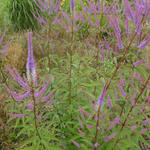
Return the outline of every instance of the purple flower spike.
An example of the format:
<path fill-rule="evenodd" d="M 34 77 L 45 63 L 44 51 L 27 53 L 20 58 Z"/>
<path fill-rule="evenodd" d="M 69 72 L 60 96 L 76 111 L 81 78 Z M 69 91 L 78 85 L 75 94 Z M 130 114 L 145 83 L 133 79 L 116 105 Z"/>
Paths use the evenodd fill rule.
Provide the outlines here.
<path fill-rule="evenodd" d="M 134 63 L 135 68 L 136 67 L 143 63 L 143 62 L 145 59 L 145 57 L 140 60 Z"/>
<path fill-rule="evenodd" d="M 108 94 L 108 98 L 107 105 L 110 107 L 108 108 L 112 108 L 111 98 Z"/>
<path fill-rule="evenodd" d="M 115 117 L 114 122 L 117 124 L 121 123 L 120 122 L 118 117 Z"/>
<path fill-rule="evenodd" d="M 32 38 L 32 34 L 30 31 L 28 34 L 28 55 L 26 69 L 27 67 L 27 77 L 29 82 L 33 81 L 34 86 L 38 85 L 37 84 L 37 78 L 35 65 L 34 60 L 33 53 Z"/>
<path fill-rule="evenodd" d="M 141 134 L 142 134 L 148 130 L 149 129 L 143 129 L 138 132 Z"/>
<path fill-rule="evenodd" d="M 25 114 L 10 114 L 8 115 L 16 118 L 21 118 L 25 116 Z"/>
<path fill-rule="evenodd" d="M 137 47 L 140 49 L 144 49 L 150 42 L 150 36 Z"/>
<path fill-rule="evenodd" d="M 104 39 L 106 47 L 107 50 L 110 51 L 110 47 L 108 42 L 104 36 Z"/>
<path fill-rule="evenodd" d="M 31 92 L 29 91 L 28 91 L 24 94 L 22 95 L 15 92 L 11 90 L 7 87 L 6 86 L 7 91 L 11 96 L 12 94 L 12 96 L 15 100 L 19 101 L 28 97 L 29 96 Z"/>
<path fill-rule="evenodd" d="M 30 109 L 31 109 L 35 106 L 32 104 L 26 104 L 26 107 Z"/>
<path fill-rule="evenodd" d="M 131 127 L 131 130 L 135 130 L 137 128 L 136 125 L 135 125 Z"/>
<path fill-rule="evenodd" d="M 119 71 L 120 78 L 120 82 L 122 86 L 125 86 L 125 84 L 123 80 L 122 73 L 123 72 Z"/>
<path fill-rule="evenodd" d="M 147 119 L 142 122 L 142 123 L 146 125 L 147 124 L 150 122 L 150 119 Z"/>
<path fill-rule="evenodd" d="M 83 136 L 85 136 L 87 135 L 78 128 L 79 133 Z"/>
<path fill-rule="evenodd" d="M 37 119 L 40 119 L 42 117 L 39 115 L 38 114 Z"/>
<path fill-rule="evenodd" d="M 72 12 L 73 11 L 74 11 L 75 6 L 74 1 L 75 0 L 71 0 L 70 7 Z"/>
<path fill-rule="evenodd" d="M 43 86 L 40 91 L 39 91 L 36 93 L 35 94 L 36 99 L 37 98 L 43 95 L 48 87 L 51 80 L 51 79 L 50 77 L 47 83 L 46 84 L 44 79 L 43 84 Z M 46 98 L 45 97 L 45 99 L 46 99 Z"/>
<path fill-rule="evenodd" d="M 126 16 L 132 20 L 133 20 L 134 16 L 133 18 L 133 12 L 131 8 L 130 3 L 129 4 L 128 0 L 124 0 L 125 10 L 125 12 Z"/>
<path fill-rule="evenodd" d="M 121 83 L 118 83 L 118 87 L 120 92 L 122 95 L 123 96 L 125 97 L 127 95 L 120 84 Z"/>
<path fill-rule="evenodd" d="M 114 138 L 117 134 L 117 132 L 115 132 L 109 136 L 108 137 L 109 140 Z"/>
<path fill-rule="evenodd" d="M 101 106 L 103 105 L 103 101 L 104 101 L 107 88 L 107 83 L 105 83 L 104 87 L 101 94 L 98 99 L 98 105 Z"/>
<path fill-rule="evenodd" d="M 76 147 L 80 148 L 80 146 L 76 141 L 72 140 L 72 142 Z"/>
<path fill-rule="evenodd" d="M 119 49 L 123 49 L 123 46 L 121 36 L 121 30 L 119 26 L 118 20 L 117 20 L 116 16 L 112 17 L 113 16 L 109 16 L 109 19 L 111 24 L 110 24 L 114 29 L 116 38 L 117 38 L 118 45 Z"/>
<path fill-rule="evenodd" d="M 96 149 L 98 147 L 98 143 L 95 143 L 94 146 Z"/>
<path fill-rule="evenodd" d="M 78 120 L 81 128 L 83 129 L 84 128 L 82 123 L 80 117 L 78 117 Z"/>

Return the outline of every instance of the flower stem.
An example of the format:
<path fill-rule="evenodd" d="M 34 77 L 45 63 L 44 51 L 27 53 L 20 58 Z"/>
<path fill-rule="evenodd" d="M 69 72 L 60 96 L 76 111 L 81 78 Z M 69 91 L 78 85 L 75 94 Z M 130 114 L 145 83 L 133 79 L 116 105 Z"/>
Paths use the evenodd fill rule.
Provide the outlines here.
<path fill-rule="evenodd" d="M 32 98 L 34 106 L 33 108 L 34 118 L 34 123 L 36 134 L 41 142 L 42 139 L 39 133 L 37 121 L 37 116 L 36 103 L 36 99 L 34 95 L 35 93 L 34 88 L 33 81 L 31 81 L 31 88 Z M 42 145 L 44 149 L 46 149 L 44 145 Z"/>

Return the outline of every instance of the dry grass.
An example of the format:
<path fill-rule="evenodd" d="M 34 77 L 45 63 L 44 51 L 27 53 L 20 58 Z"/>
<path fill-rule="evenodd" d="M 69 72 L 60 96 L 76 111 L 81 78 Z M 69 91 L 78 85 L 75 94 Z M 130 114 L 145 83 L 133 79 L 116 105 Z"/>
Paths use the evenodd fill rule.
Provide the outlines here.
<path fill-rule="evenodd" d="M 22 37 L 23 36 L 19 36 L 15 35 L 17 36 L 11 37 L 12 38 L 9 43 L 8 49 L 5 55 L 3 56 L 2 61 L 3 65 L 7 66 L 7 65 L 11 67 L 12 68 L 16 68 L 20 70 L 21 69 L 25 67 L 26 55 L 26 49 L 24 48 L 25 42 L 27 40 L 24 40 L 24 36 Z"/>

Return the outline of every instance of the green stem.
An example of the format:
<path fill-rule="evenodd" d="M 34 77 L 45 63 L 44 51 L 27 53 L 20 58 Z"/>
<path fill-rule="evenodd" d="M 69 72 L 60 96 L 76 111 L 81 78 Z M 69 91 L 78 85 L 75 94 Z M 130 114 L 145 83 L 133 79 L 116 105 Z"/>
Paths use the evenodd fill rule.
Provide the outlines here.
<path fill-rule="evenodd" d="M 36 103 L 36 99 L 34 95 L 35 95 L 34 84 L 33 86 L 33 81 L 31 81 L 31 86 L 30 84 L 31 88 L 32 98 L 34 106 L 33 109 L 34 119 L 34 123 L 36 134 L 41 142 L 42 139 L 39 133 L 37 121 L 37 116 Z M 44 149 L 46 149 L 44 145 L 42 145 Z"/>

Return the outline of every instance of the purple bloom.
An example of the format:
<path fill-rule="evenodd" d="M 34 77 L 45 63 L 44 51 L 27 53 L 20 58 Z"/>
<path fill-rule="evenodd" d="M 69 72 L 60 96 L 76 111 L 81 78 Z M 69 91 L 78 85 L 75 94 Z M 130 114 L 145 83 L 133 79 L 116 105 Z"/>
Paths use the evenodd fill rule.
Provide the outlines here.
<path fill-rule="evenodd" d="M 130 83 L 133 88 L 134 86 L 134 76 L 132 71 L 131 74 L 131 79 Z"/>
<path fill-rule="evenodd" d="M 115 51 L 116 56 L 118 53 L 117 46 L 116 45 L 114 49 Z"/>
<path fill-rule="evenodd" d="M 118 87 L 120 92 L 122 95 L 122 96 L 126 96 L 126 94 L 121 85 L 119 84 L 121 83 L 118 83 Z"/>
<path fill-rule="evenodd" d="M 51 80 L 51 77 L 46 84 L 44 79 L 43 84 L 43 85 L 41 90 L 36 93 L 35 94 L 36 99 L 37 98 L 43 95 L 47 89 Z"/>
<path fill-rule="evenodd" d="M 8 115 L 16 118 L 21 118 L 25 116 L 25 114 L 10 114 Z"/>
<path fill-rule="evenodd" d="M 84 128 L 82 123 L 80 117 L 78 117 L 78 120 L 81 128 L 83 129 Z"/>
<path fill-rule="evenodd" d="M 125 12 L 126 16 L 132 20 L 133 20 L 134 16 L 133 17 L 133 12 L 131 8 L 130 3 L 129 4 L 128 0 L 124 0 L 125 10 Z"/>
<path fill-rule="evenodd" d="M 108 135 L 108 138 L 109 140 L 114 138 L 117 134 L 117 132 L 112 133 L 109 137 Z"/>
<path fill-rule="evenodd" d="M 106 142 L 108 142 L 108 138 L 104 136 L 105 143 Z"/>
<path fill-rule="evenodd" d="M 106 47 L 107 50 L 110 51 L 110 47 L 108 42 L 107 41 L 105 37 L 104 38 L 104 39 Z"/>
<path fill-rule="evenodd" d="M 49 94 L 44 97 L 42 97 L 42 101 L 47 101 L 49 97 L 53 94 L 55 90 L 52 90 Z"/>
<path fill-rule="evenodd" d="M 136 125 L 135 125 L 131 127 L 131 130 L 135 130 L 137 128 Z"/>
<path fill-rule="evenodd" d="M 115 33 L 118 43 L 118 47 L 121 49 L 123 49 L 123 46 L 121 38 L 121 33 L 120 35 L 121 30 L 119 26 L 118 20 L 117 20 L 116 16 L 112 17 L 113 16 L 109 16 L 110 24 L 114 29 Z"/>
<path fill-rule="evenodd" d="M 83 136 L 85 136 L 87 135 L 78 128 L 79 133 Z"/>
<path fill-rule="evenodd" d="M 72 142 L 76 147 L 80 148 L 80 146 L 76 141 L 72 140 Z"/>
<path fill-rule="evenodd" d="M 92 128 L 93 126 L 94 125 L 87 124 L 86 125 L 88 128 Z"/>
<path fill-rule="evenodd" d="M 39 114 L 37 117 L 37 119 L 40 119 L 41 118 Z"/>
<path fill-rule="evenodd" d="M 108 98 L 107 105 L 110 107 L 108 108 L 112 108 L 111 98 L 108 94 Z"/>
<path fill-rule="evenodd" d="M 122 77 L 122 73 L 123 72 L 119 71 L 120 79 L 120 84 L 123 86 L 125 86 L 125 84 Z"/>
<path fill-rule="evenodd" d="M 144 49 L 150 42 L 150 36 L 137 47 L 140 49 Z"/>
<path fill-rule="evenodd" d="M 94 146 L 96 149 L 98 147 L 98 143 L 95 143 Z"/>
<path fill-rule="evenodd" d="M 98 99 L 98 105 L 101 106 L 103 105 L 103 101 L 104 101 L 107 88 L 107 83 L 105 83 L 104 87 L 101 94 Z"/>
<path fill-rule="evenodd" d="M 82 108 L 83 107 L 79 106 L 80 113 L 83 120 L 85 120 L 85 119 Z"/>
<path fill-rule="evenodd" d="M 26 107 L 30 109 L 31 109 L 35 106 L 32 104 L 26 104 Z"/>
<path fill-rule="evenodd" d="M 144 124 L 148 124 L 150 121 L 150 119 L 147 119 L 142 122 Z"/>
<path fill-rule="evenodd" d="M 120 122 L 118 117 L 115 117 L 114 122 L 117 124 L 121 123 Z"/>
<path fill-rule="evenodd" d="M 74 1 L 75 0 L 71 0 L 70 7 L 72 12 L 73 11 L 74 11 L 75 6 Z"/>
<path fill-rule="evenodd" d="M 149 129 L 143 129 L 138 132 L 142 134 L 147 131 Z"/>
<path fill-rule="evenodd" d="M 129 37 L 130 32 L 129 25 L 129 21 L 127 17 L 125 21 L 126 28 L 126 32 L 128 35 Z"/>
<path fill-rule="evenodd" d="M 51 104 L 53 99 L 54 99 L 55 95 L 54 95 L 49 99 L 51 100 L 47 100 L 49 101 L 45 104 L 47 105 Z"/>
<path fill-rule="evenodd" d="M 29 82 L 33 82 L 34 86 L 38 85 L 37 84 L 37 78 L 35 65 L 34 60 L 33 53 L 32 38 L 32 34 L 30 31 L 28 34 L 28 55 L 26 67 L 27 69 L 27 77 Z"/>
<path fill-rule="evenodd" d="M 15 100 L 19 101 L 28 97 L 31 93 L 32 92 L 28 91 L 24 94 L 22 95 L 15 92 L 10 89 L 6 86 L 7 91 L 11 96 L 12 94 L 12 96 Z"/>
<path fill-rule="evenodd" d="M 15 68 L 13 72 L 7 65 L 6 67 L 6 71 L 10 72 L 9 73 L 13 78 L 14 79 L 21 85 L 19 86 L 21 86 L 27 90 L 29 90 L 30 89 L 28 83 L 22 80 L 22 77 L 21 77 L 16 69 Z"/>

